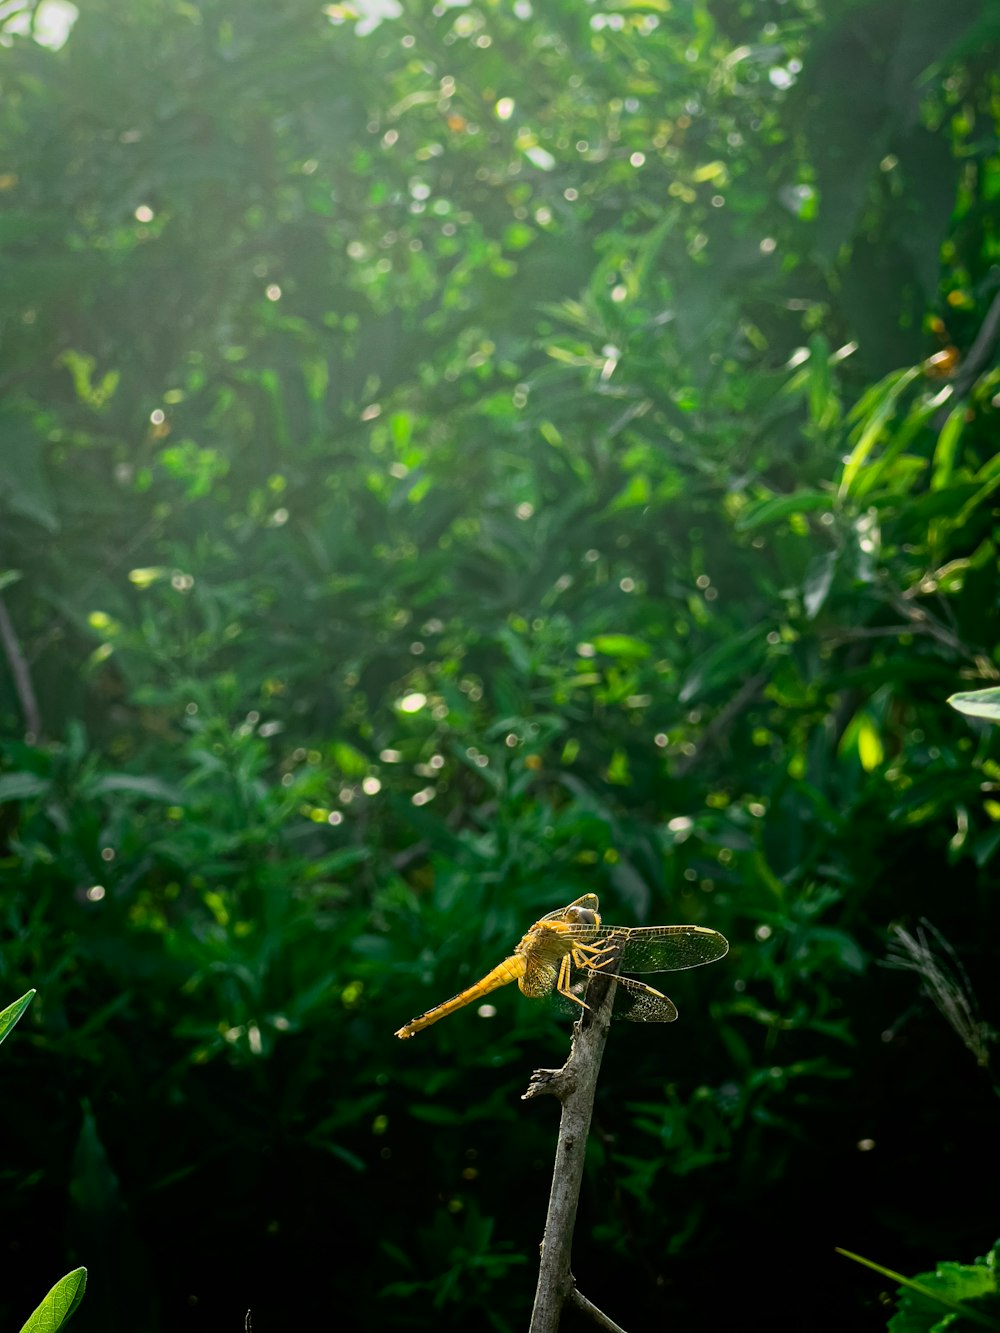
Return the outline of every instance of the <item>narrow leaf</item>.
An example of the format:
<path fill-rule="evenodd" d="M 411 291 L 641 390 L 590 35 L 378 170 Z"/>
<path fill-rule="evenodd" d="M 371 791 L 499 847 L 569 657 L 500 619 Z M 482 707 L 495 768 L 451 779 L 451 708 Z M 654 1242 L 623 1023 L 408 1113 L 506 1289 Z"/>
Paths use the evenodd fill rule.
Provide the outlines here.
<path fill-rule="evenodd" d="M 36 993 L 35 989 L 31 989 L 26 994 L 3 1010 L 0 1014 L 0 1043 L 4 1040 L 25 1011 Z"/>
<path fill-rule="evenodd" d="M 838 555 L 835 550 L 813 560 L 810 565 L 803 589 L 803 600 L 807 617 L 810 621 L 815 618 L 827 600 L 836 571 Z"/>
<path fill-rule="evenodd" d="M 856 444 L 844 467 L 840 488 L 841 497 L 851 492 L 854 480 L 864 465 L 883 431 L 895 414 L 899 397 L 906 388 L 920 373 L 920 367 L 913 367 L 902 373 L 896 372 L 878 387 L 886 391 L 864 424 Z"/>
<path fill-rule="evenodd" d="M 50 784 L 48 780 L 36 774 L 26 771 L 19 771 L 0 774 L 0 803 L 21 800 L 44 794 L 49 788 Z"/>
<path fill-rule="evenodd" d="M 742 532 L 750 531 L 763 525 L 780 521 L 794 514 L 803 513 L 820 509 L 830 510 L 834 502 L 833 497 L 827 493 L 815 491 L 802 491 L 791 494 L 771 496 L 751 504 L 740 514 L 735 523 L 736 530 Z"/>
<path fill-rule="evenodd" d="M 1000 723 L 1000 686 L 977 691 L 957 693 L 949 697 L 948 704 L 963 714 Z"/>
<path fill-rule="evenodd" d="M 949 414 L 939 436 L 934 452 L 931 485 L 931 490 L 938 490 L 949 484 L 952 476 L 957 449 L 965 422 L 967 408 L 965 403 L 960 403 Z"/>
<path fill-rule="evenodd" d="M 125 793 L 145 797 L 149 799 L 178 805 L 183 803 L 183 795 L 178 789 L 154 777 L 121 773 L 109 773 L 98 779 L 94 784 L 93 791 L 100 796 L 116 793 Z"/>

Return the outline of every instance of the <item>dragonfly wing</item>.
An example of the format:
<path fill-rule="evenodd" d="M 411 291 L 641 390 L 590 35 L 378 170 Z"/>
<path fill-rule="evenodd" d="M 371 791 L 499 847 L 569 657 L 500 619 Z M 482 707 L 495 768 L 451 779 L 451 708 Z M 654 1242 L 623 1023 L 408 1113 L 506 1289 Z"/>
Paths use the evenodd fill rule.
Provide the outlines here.
<path fill-rule="evenodd" d="M 592 943 L 618 947 L 619 966 L 623 972 L 652 972 L 681 970 L 716 961 L 728 953 L 729 945 L 725 937 L 715 930 L 693 925 L 675 925 L 638 928 L 602 927 L 592 934 Z"/>
<path fill-rule="evenodd" d="M 672 1001 L 660 992 L 645 984 L 627 978 L 618 978 L 618 987 L 614 1011 L 614 1017 L 633 1022 L 671 1022 L 677 1019 L 679 1013 Z"/>
<path fill-rule="evenodd" d="M 634 1022 L 673 1022 L 679 1014 L 672 1001 L 660 992 L 645 984 L 628 977 L 617 976 L 616 997 L 612 1014 L 613 1019 Z M 577 1018 L 581 1015 L 579 1006 L 559 995 L 553 995 L 554 1008 L 560 1016 Z M 589 978 L 589 972 L 585 969 L 576 973 L 576 978 L 570 988 L 573 994 L 581 1000 L 585 1000 Z"/>
<path fill-rule="evenodd" d="M 525 969 L 518 982 L 521 992 L 531 998 L 542 998 L 552 993 L 556 985 L 558 974 L 558 969 L 549 963 L 531 959 L 526 962 Z"/>

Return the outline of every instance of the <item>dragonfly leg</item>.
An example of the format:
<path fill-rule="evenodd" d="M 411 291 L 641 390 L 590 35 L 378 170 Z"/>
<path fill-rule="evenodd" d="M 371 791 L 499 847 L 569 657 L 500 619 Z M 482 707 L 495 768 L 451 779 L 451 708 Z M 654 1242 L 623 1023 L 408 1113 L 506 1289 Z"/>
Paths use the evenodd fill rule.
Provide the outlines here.
<path fill-rule="evenodd" d="M 571 959 L 576 960 L 573 956 L 575 949 L 572 954 L 565 954 L 560 961 L 556 990 L 566 998 L 578 1004 L 585 1010 L 589 1010 L 590 1006 L 583 1000 L 572 992 L 570 988 L 570 969 Z"/>
<path fill-rule="evenodd" d="M 573 960 L 579 969 L 585 966 L 593 966 L 592 958 L 603 958 L 606 954 L 610 955 L 617 952 L 617 942 L 613 944 L 581 944 L 573 945 Z"/>
<path fill-rule="evenodd" d="M 573 951 L 573 963 L 579 967 L 588 967 L 594 970 L 598 970 L 608 965 L 618 954 L 618 943 L 611 943 L 600 946 L 578 944 Z"/>

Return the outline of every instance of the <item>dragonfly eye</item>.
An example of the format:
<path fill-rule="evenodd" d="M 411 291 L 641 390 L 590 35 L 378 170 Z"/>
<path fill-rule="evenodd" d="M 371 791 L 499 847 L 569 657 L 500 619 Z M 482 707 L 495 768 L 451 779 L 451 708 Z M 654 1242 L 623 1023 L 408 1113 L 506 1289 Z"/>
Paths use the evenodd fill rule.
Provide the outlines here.
<path fill-rule="evenodd" d="M 596 924 L 597 920 L 597 915 L 593 910 L 584 908 L 574 907 L 567 912 L 567 919 L 575 924 L 590 925 Z"/>

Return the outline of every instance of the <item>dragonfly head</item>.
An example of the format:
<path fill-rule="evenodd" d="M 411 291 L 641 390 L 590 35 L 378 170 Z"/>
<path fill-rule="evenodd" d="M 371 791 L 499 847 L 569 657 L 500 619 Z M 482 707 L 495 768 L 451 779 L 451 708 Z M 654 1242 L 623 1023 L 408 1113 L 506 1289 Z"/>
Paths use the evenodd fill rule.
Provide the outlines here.
<path fill-rule="evenodd" d="M 574 904 L 565 909 L 560 918 L 567 924 L 575 926 L 599 926 L 601 921 L 599 913 L 592 909 Z"/>

